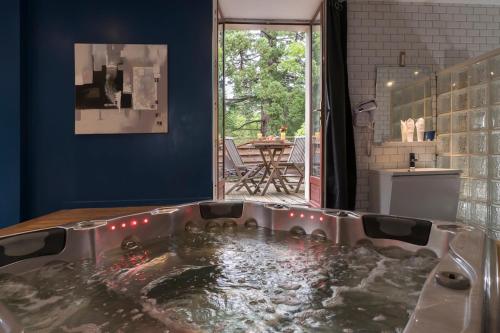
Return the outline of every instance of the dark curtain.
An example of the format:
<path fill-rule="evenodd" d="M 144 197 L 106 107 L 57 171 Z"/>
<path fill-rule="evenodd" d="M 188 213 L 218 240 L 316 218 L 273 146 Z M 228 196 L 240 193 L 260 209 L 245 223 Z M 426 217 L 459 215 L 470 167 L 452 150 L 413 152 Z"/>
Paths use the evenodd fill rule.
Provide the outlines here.
<path fill-rule="evenodd" d="M 351 210 L 355 208 L 356 188 L 356 160 L 351 108 L 348 87 L 347 64 L 347 0 L 325 0 L 326 9 L 325 14 L 325 39 L 326 57 L 324 94 L 325 108 L 325 122 L 324 126 L 325 140 L 324 174 L 325 180 L 325 204 L 326 208 L 346 209 Z"/>

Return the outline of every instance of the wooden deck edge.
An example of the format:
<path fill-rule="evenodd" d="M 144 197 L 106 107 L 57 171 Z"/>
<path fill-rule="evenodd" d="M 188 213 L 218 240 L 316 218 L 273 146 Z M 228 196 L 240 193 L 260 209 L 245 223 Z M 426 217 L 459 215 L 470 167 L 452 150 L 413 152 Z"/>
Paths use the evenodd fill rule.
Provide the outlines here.
<path fill-rule="evenodd" d="M 39 230 L 63 225 L 68 223 L 89 220 L 102 219 L 106 219 L 120 216 L 148 211 L 157 208 L 157 206 L 140 206 L 136 207 L 127 207 L 105 208 L 87 208 L 63 210 L 58 211 L 29 220 L 23 222 L 15 225 L 0 229 L 0 237 L 23 232 Z"/>

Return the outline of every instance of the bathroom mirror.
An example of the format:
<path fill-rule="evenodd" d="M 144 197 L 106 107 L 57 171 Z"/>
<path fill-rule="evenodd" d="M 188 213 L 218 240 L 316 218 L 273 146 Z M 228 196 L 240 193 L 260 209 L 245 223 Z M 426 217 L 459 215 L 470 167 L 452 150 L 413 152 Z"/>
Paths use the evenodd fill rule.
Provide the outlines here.
<path fill-rule="evenodd" d="M 416 119 L 422 117 L 426 119 L 426 131 L 434 129 L 434 103 L 432 98 L 435 88 L 435 84 L 432 79 L 433 75 L 431 69 L 427 67 L 417 66 L 407 66 L 403 67 L 395 66 L 379 66 L 376 72 L 376 100 L 378 107 L 374 115 L 374 120 L 375 124 L 373 142 L 380 143 L 388 141 L 401 141 L 400 128 L 400 120 L 405 120 L 411 118 Z"/>

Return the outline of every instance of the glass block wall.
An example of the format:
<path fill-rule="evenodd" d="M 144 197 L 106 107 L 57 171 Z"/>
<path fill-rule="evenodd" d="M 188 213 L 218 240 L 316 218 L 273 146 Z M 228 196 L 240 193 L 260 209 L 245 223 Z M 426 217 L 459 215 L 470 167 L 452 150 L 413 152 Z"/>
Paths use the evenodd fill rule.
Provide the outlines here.
<path fill-rule="evenodd" d="M 454 168 L 463 170 L 457 220 L 473 224 L 490 230 L 493 236 L 500 239 L 500 50 L 488 54 L 468 61 L 437 73 L 437 167 Z"/>

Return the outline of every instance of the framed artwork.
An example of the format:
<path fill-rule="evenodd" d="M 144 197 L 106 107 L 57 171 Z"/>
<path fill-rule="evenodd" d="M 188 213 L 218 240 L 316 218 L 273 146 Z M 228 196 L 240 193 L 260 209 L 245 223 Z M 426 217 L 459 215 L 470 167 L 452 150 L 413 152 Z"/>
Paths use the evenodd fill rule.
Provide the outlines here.
<path fill-rule="evenodd" d="M 113 134 L 136 133 L 166 133 L 168 128 L 167 63 L 167 45 L 135 44 L 90 44 L 78 43 L 74 45 L 75 59 L 75 134 Z"/>

